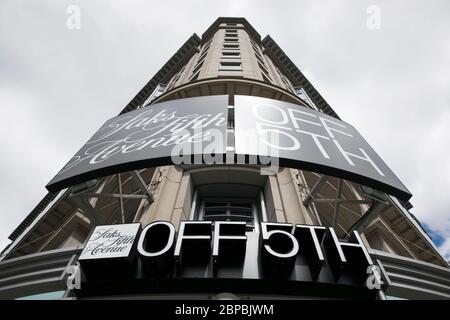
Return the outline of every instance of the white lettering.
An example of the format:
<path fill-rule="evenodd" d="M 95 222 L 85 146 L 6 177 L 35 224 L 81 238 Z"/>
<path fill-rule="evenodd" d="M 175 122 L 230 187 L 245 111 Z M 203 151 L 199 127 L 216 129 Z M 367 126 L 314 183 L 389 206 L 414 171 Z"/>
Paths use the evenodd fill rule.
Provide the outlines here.
<path fill-rule="evenodd" d="M 365 149 L 359 148 L 359 149 L 363 156 L 361 156 L 345 151 L 340 144 L 336 139 L 333 139 L 333 141 L 338 148 L 341 153 L 347 161 L 351 166 L 355 166 L 354 162 L 351 160 L 350 156 L 355 158 L 369 162 L 380 175 L 384 177 L 385 175 L 378 167 L 375 163 L 367 154 L 364 150 Z"/>
<path fill-rule="evenodd" d="M 322 122 L 323 126 L 331 138 L 335 139 L 336 138 L 333 133 L 333 131 L 350 137 L 354 137 L 351 134 L 344 132 L 335 128 L 329 127 L 327 123 L 330 123 L 338 126 L 342 128 L 346 128 L 346 126 L 342 124 L 336 122 L 329 119 L 323 118 L 324 117 L 319 117 L 320 121 Z"/>

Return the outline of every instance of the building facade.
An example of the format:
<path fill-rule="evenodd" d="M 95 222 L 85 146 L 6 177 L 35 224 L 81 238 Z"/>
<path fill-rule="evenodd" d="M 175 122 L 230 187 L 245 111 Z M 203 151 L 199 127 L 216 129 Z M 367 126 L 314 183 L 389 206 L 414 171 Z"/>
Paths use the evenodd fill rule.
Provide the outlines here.
<path fill-rule="evenodd" d="M 267 298 L 362 298 L 450 299 L 450 269 L 421 225 L 409 211 L 411 203 L 366 184 L 342 171 L 317 170 L 303 162 L 284 161 L 274 173 L 261 174 L 262 163 L 239 162 L 175 164 L 155 161 L 122 163 L 119 169 L 93 172 L 88 179 L 74 180 L 61 188 L 53 188 L 10 236 L 11 243 L 0 255 L 0 298 L 11 299 L 30 298 L 55 298 L 78 299 L 101 298 L 219 298 L 224 295 L 238 299 Z M 205 107 L 218 96 L 225 101 L 226 118 L 224 155 L 234 155 L 243 136 L 238 134 L 238 104 L 250 97 L 256 101 L 283 103 L 299 110 L 310 110 L 339 121 L 339 117 L 301 72 L 270 36 L 263 38 L 244 18 L 219 18 L 199 37 L 194 33 L 120 113 L 119 118 L 159 105 L 170 106 L 175 103 L 181 107 L 206 101 Z M 211 248 L 213 239 L 193 245 L 190 254 L 187 246 L 180 244 L 187 266 L 180 267 L 175 239 L 167 252 L 176 257 L 170 262 L 149 258 L 148 268 L 152 270 L 146 273 L 144 249 L 151 251 L 152 244 L 145 241 L 139 248 L 137 232 L 132 249 L 141 255 L 131 266 L 116 269 L 132 268 L 131 275 L 111 274 L 102 278 L 100 274 L 108 268 L 91 262 L 83 264 L 80 254 L 95 234 L 94 227 L 138 224 L 142 239 L 145 227 L 163 221 L 171 224 L 179 239 L 184 229 L 192 228 L 193 236 L 218 233 L 218 222 L 238 222 L 228 236 L 246 236 L 247 247 L 239 261 L 221 266 L 218 252 L 206 250 L 204 267 L 189 262 L 188 253 L 198 261 L 203 246 Z M 331 226 L 337 242 L 346 247 L 356 232 L 379 273 L 381 284 L 373 290 L 367 287 L 367 281 L 346 280 L 333 271 L 330 252 L 324 249 L 327 259 L 316 271 L 302 271 L 303 262 L 282 257 L 295 249 L 283 247 L 283 240 L 278 241 L 275 234 L 270 243 L 264 238 L 274 227 L 296 235 L 292 226 L 323 226 L 324 234 L 319 231 L 320 245 L 324 245 Z M 234 239 L 230 249 L 223 248 L 225 256 L 239 255 L 241 241 Z M 285 274 L 274 271 L 268 275 L 261 270 L 278 263 L 281 268 L 293 268 Z M 170 235 L 171 227 L 166 225 L 159 231 L 158 226 L 153 227 L 153 237 Z M 268 251 L 267 246 L 282 254 L 277 258 L 264 258 Z M 159 263 L 171 270 L 166 274 L 153 273 Z M 81 289 L 71 284 L 75 273 L 81 275 Z M 361 270 L 345 271 L 366 274 L 367 265 L 361 264 Z M 155 274 L 168 282 L 152 282 Z M 113 290 L 111 283 L 117 284 L 120 293 Z M 186 221 L 205 222 L 190 226 Z M 339 268 L 345 270 L 342 256 Z M 211 228 L 203 234 L 200 228 Z M 309 263 L 316 263 L 319 258 L 315 257 Z M 329 267 L 333 276 L 326 276 Z M 163 283 L 164 289 L 154 283 Z M 256 261 L 252 268 L 251 259 Z"/>

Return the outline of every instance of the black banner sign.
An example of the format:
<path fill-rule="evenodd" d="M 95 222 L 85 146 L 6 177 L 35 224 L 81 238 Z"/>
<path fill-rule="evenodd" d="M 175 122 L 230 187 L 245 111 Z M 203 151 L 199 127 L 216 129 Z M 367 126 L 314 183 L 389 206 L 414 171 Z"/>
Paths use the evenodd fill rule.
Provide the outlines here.
<path fill-rule="evenodd" d="M 130 112 L 108 120 L 64 167 L 46 187 L 51 192 L 91 179 L 123 171 L 152 166 L 172 164 L 178 155 L 189 156 L 200 156 L 200 162 L 205 150 L 216 155 L 224 155 L 226 151 L 226 139 L 228 96 L 209 96 L 205 97 L 189 98 L 159 103 Z"/>
<path fill-rule="evenodd" d="M 127 113 L 107 121 L 56 176 L 47 186 L 48 190 L 53 192 L 88 180 L 120 172 L 155 166 L 175 164 L 205 164 L 224 163 L 227 145 L 228 95 L 180 99 L 156 104 Z M 393 195 L 403 200 L 407 200 L 412 196 L 408 190 L 369 145 L 353 126 L 322 113 L 297 105 L 270 99 L 248 96 L 235 96 L 235 159 L 227 157 L 226 163 L 250 163 L 250 157 L 265 158 L 275 160 L 271 165 L 303 169 L 351 180 Z"/>
<path fill-rule="evenodd" d="M 411 195 L 409 191 L 375 152 L 354 127 L 335 118 L 316 111 L 293 104 L 270 99 L 248 96 L 235 96 L 235 151 L 237 155 L 252 155 L 272 157 L 279 160 L 279 165 L 313 171 L 354 181 L 393 195 L 405 200 L 409 199 Z"/>

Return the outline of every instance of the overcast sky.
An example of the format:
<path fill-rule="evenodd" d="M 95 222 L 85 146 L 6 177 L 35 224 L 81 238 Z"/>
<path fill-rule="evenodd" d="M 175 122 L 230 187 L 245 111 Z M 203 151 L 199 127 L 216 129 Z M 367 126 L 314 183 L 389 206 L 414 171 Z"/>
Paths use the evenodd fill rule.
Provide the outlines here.
<path fill-rule="evenodd" d="M 359 0 L 331 1 L 231 1 L 154 1 L 110 0 L 62 1 L 0 0 L 0 237 L 0 249 L 8 243 L 7 237 L 46 194 L 45 185 L 107 119 L 118 114 L 143 86 L 194 32 L 201 35 L 218 16 L 244 16 L 263 37 L 268 33 L 304 73 L 342 119 L 354 125 L 412 192 L 412 211 L 431 233 L 443 255 L 450 259 L 450 77 L 450 1 L 414 1 L 410 0 L 366 1 Z M 78 5 L 81 10 L 81 29 L 69 30 L 66 25 L 69 15 L 66 11 L 69 5 Z M 376 14 L 368 7 L 380 10 L 379 30 L 374 19 Z"/>

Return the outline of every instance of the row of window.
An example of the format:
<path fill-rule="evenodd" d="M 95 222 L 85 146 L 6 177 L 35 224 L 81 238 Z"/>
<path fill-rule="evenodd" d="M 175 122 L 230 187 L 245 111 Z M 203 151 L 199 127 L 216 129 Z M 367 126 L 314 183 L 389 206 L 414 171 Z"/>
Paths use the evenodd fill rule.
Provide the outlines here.
<path fill-rule="evenodd" d="M 150 103 L 152 101 L 158 97 L 162 94 L 167 90 L 167 85 L 162 83 L 161 83 L 156 86 L 152 93 L 140 107 L 144 107 Z"/>
<path fill-rule="evenodd" d="M 264 60 L 261 50 L 258 44 L 252 39 L 250 39 L 256 58 L 258 62 L 258 65 L 261 71 L 262 76 L 264 81 L 269 83 L 273 82 L 269 74 L 269 71 Z"/>
<path fill-rule="evenodd" d="M 276 67 L 275 68 L 276 70 L 280 77 L 280 78 L 287 88 L 288 90 L 292 92 L 313 109 L 317 111 L 320 111 L 309 97 L 303 87 L 294 87 L 287 77 Z"/>
<path fill-rule="evenodd" d="M 220 71 L 242 71 L 242 66 L 238 33 L 238 29 L 225 29 L 225 34 L 222 51 L 222 54 L 220 62 Z"/>
<path fill-rule="evenodd" d="M 188 80 L 190 81 L 194 81 L 198 79 L 201 69 L 206 59 L 207 54 L 212 42 L 212 38 L 204 44 L 202 49 L 200 52 L 199 57 L 197 60 L 196 64 L 193 69 L 191 75 Z"/>
<path fill-rule="evenodd" d="M 284 84 L 287 88 L 289 90 L 294 93 L 295 93 L 294 87 L 292 85 L 288 78 L 277 68 L 276 69 L 277 73 L 279 74 L 280 78 Z"/>
<path fill-rule="evenodd" d="M 242 67 L 240 47 L 237 29 L 226 29 L 222 50 L 222 54 L 220 64 L 220 71 L 242 71 Z M 275 66 L 275 69 L 287 89 L 292 92 L 305 102 L 312 108 L 319 111 L 319 110 L 308 96 L 302 87 L 294 87 L 286 76 Z M 142 106 L 146 106 L 150 102 L 155 99 L 166 91 L 172 89 L 176 84 L 185 70 L 185 65 L 171 80 L 168 84 L 159 84 L 147 99 Z M 254 40 L 250 38 L 250 41 L 252 46 L 263 78 L 265 82 L 272 83 L 272 79 L 270 75 L 264 59 L 259 45 Z M 192 70 L 191 75 L 188 80 L 193 81 L 197 80 L 212 42 L 212 38 L 203 45 L 196 63 Z"/>
<path fill-rule="evenodd" d="M 180 78 L 183 73 L 185 69 L 185 66 L 183 66 L 179 72 L 173 77 L 172 78 L 170 82 L 169 82 L 166 90 L 169 90 L 173 88 L 176 84 Z"/>

